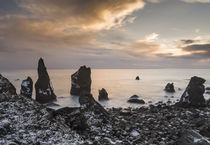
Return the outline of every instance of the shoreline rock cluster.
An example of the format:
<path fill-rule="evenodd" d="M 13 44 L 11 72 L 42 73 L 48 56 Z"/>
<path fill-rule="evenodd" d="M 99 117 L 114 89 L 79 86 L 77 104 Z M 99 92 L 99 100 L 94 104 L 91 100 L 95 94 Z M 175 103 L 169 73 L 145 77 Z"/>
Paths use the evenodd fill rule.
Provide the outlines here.
<path fill-rule="evenodd" d="M 197 77 L 192 77 L 185 91 L 181 97 L 180 101 L 175 104 L 171 105 L 163 103 L 135 108 L 110 108 L 106 109 L 95 100 L 91 93 L 91 70 L 85 66 L 80 67 L 78 71 L 71 76 L 72 82 L 72 87 L 70 93 L 79 97 L 80 107 L 74 108 L 66 107 L 56 110 L 47 107 L 41 104 L 56 100 L 56 96 L 54 93 L 43 59 L 40 59 L 38 65 L 38 73 L 39 77 L 35 85 L 36 93 L 36 101 L 31 98 L 33 82 L 30 78 L 23 80 L 21 87 L 21 94 L 17 95 L 15 87 L 7 79 L 0 75 L 0 144 L 21 144 L 25 145 L 30 144 L 80 144 L 87 145 L 91 144 L 114 145 L 137 145 L 135 144 L 145 145 L 210 145 L 210 101 L 205 99 L 203 95 L 205 92 L 205 79 Z M 139 96 L 134 95 L 129 98 L 128 102 L 141 104 L 146 103 Z M 108 94 L 105 89 L 99 90 L 99 100 L 108 100 Z M 173 91 L 174 85 L 169 83 L 167 89 Z"/>

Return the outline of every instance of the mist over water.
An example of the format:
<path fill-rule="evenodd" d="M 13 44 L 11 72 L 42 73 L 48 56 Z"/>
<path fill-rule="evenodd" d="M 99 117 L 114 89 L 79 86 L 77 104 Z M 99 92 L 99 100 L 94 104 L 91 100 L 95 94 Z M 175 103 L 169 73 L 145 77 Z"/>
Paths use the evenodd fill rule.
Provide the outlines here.
<path fill-rule="evenodd" d="M 205 78 L 207 80 L 205 84 L 206 87 L 210 86 L 210 74 L 209 76 L 210 69 L 92 69 L 92 75 L 91 73 L 92 83 L 92 93 L 96 100 L 98 100 L 98 90 L 102 88 L 106 89 L 109 95 L 110 100 L 105 102 L 100 102 L 103 106 L 108 107 L 137 107 L 141 105 L 129 104 L 127 101 L 129 97 L 135 94 L 140 96 L 146 103 L 151 100 L 154 104 L 159 101 L 166 101 L 170 98 L 172 101 L 180 98 L 183 92 L 188 84 L 191 77 L 193 76 L 197 76 Z M 67 106 L 72 107 L 79 106 L 77 96 L 70 96 L 71 80 L 71 74 L 77 71 L 72 69 L 66 70 L 55 70 L 47 69 L 56 94 L 58 98 L 56 103 L 60 104 L 62 106 Z M 22 80 L 25 79 L 29 76 L 33 79 L 34 85 L 38 77 L 36 70 L 11 70 L 9 71 L 1 70 L 2 75 L 8 78 L 15 86 L 17 90 L 17 93 L 19 93 Z M 168 82 L 173 82 L 175 86 L 176 93 L 167 93 L 163 90 L 165 86 Z M 136 75 L 140 77 L 139 81 L 135 80 Z M 35 90 L 33 90 L 33 98 L 35 98 Z M 205 94 L 206 99 L 210 97 L 210 95 Z M 173 98 L 170 96 L 174 96 Z M 181 90 L 177 89 L 180 88 Z"/>

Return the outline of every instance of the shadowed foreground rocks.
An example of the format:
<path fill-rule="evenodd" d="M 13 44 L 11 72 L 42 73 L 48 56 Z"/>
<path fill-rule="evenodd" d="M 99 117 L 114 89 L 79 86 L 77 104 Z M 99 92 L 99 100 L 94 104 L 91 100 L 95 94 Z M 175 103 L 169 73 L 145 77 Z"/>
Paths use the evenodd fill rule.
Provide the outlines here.
<path fill-rule="evenodd" d="M 21 87 L 20 94 L 29 98 L 32 98 L 33 88 L 33 82 L 31 78 L 32 77 L 28 77 L 27 79 L 22 81 Z"/>
<path fill-rule="evenodd" d="M 38 79 L 35 85 L 36 93 L 36 101 L 38 101 L 40 103 L 48 103 L 56 100 L 56 94 L 55 96 L 54 91 L 48 74 L 47 70 L 45 66 L 44 61 L 42 58 L 40 58 L 38 64 Z"/>
<path fill-rule="evenodd" d="M 10 83 L 8 79 L 4 77 L 0 74 L 0 93 L 2 94 L 7 93 L 11 95 L 16 95 L 17 93 L 16 94 L 16 89 L 13 84 Z"/>
<path fill-rule="evenodd" d="M 72 73 L 71 80 L 71 87 L 70 94 L 73 95 L 78 96 L 83 92 L 85 92 L 90 93 L 91 91 L 91 70 L 90 68 L 85 66 L 81 66 L 78 71 L 73 74 Z"/>

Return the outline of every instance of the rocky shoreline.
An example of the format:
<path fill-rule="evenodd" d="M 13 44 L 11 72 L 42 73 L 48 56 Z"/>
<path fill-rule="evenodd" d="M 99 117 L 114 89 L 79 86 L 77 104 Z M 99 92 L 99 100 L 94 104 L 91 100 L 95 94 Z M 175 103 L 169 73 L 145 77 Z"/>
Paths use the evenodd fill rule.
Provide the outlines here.
<path fill-rule="evenodd" d="M 24 145 L 33 144 L 37 145 L 66 144 L 80 144 L 87 145 L 91 144 L 114 145 L 198 145 L 210 145 L 210 101 L 205 99 L 203 95 L 205 91 L 205 79 L 197 77 L 192 77 L 180 100 L 174 104 L 169 103 L 158 103 L 154 105 L 145 106 L 137 108 L 103 108 L 94 98 L 91 93 L 91 70 L 83 65 L 77 72 L 72 75 L 72 88 L 70 93 L 77 94 L 79 98 L 80 107 L 75 108 L 67 107 L 61 108 L 57 110 L 48 107 L 43 102 L 53 103 L 51 102 L 56 99 L 46 68 L 42 59 L 40 59 L 38 69 L 39 77 L 35 86 L 36 92 L 36 101 L 31 98 L 33 82 L 30 78 L 23 81 L 20 95 L 17 94 L 15 88 L 8 79 L 0 75 L 0 144 L 11 145 Z M 99 90 L 99 100 L 103 100 L 108 101 L 108 94 L 105 89 Z M 143 104 L 144 102 L 135 95 L 130 97 L 129 102 Z M 165 90 L 174 91 L 173 83 L 169 83 Z"/>

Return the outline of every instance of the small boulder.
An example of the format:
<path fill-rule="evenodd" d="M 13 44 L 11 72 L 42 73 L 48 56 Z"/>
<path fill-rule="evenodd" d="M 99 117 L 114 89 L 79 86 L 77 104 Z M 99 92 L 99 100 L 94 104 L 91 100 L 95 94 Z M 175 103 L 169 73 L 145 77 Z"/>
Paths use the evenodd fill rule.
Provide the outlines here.
<path fill-rule="evenodd" d="M 109 100 L 107 91 L 103 88 L 100 90 L 99 89 L 99 94 L 98 99 L 99 101 L 108 100 Z"/>
<path fill-rule="evenodd" d="M 140 97 L 138 95 L 134 95 L 130 97 L 130 99 L 134 99 L 135 98 L 136 99 Z"/>
<path fill-rule="evenodd" d="M 177 104 L 180 106 L 185 107 L 203 107 L 207 104 L 206 103 L 205 99 L 203 95 L 205 91 L 205 86 L 202 84 L 204 84 L 206 80 L 202 78 L 194 76 L 195 77 L 192 77 L 187 87 L 180 100 Z"/>
<path fill-rule="evenodd" d="M 21 87 L 20 94 L 29 98 L 32 98 L 33 86 L 33 82 L 31 78 L 29 76 L 27 79 L 22 81 Z"/>
<path fill-rule="evenodd" d="M 136 80 L 140 80 L 140 77 L 138 76 L 137 75 Z"/>
<path fill-rule="evenodd" d="M 168 83 L 165 88 L 164 90 L 167 92 L 172 93 L 174 93 L 175 92 L 174 85 L 173 83 Z"/>
<path fill-rule="evenodd" d="M 73 95 L 78 96 L 83 92 L 90 93 L 91 91 L 91 69 L 86 67 L 87 66 L 81 66 L 78 71 L 73 74 L 72 73 L 71 80 L 71 87 L 70 94 Z"/>
<path fill-rule="evenodd" d="M 142 99 L 135 98 L 131 98 L 127 101 L 130 103 L 143 104 L 145 104 L 145 101 Z"/>
<path fill-rule="evenodd" d="M 43 104 L 46 103 L 52 102 L 56 100 L 56 94 L 55 96 L 54 91 L 48 74 L 47 70 L 45 66 L 44 61 L 42 58 L 40 58 L 38 64 L 38 79 L 35 85 L 36 95 L 36 101 L 38 101 L 38 102 Z"/>

